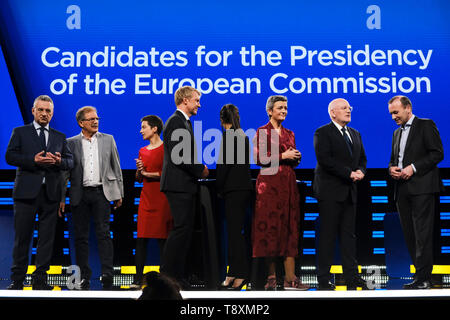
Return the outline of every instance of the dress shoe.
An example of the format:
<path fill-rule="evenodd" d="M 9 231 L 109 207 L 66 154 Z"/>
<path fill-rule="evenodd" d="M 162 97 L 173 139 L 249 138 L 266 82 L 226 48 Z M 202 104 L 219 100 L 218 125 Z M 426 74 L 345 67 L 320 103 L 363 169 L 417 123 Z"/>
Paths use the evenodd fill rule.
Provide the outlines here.
<path fill-rule="evenodd" d="M 369 287 L 367 286 L 367 282 L 360 277 L 356 277 L 347 283 L 347 290 L 355 290 L 358 288 L 356 287 L 361 287 L 363 291 L 364 290 L 369 290 Z"/>
<path fill-rule="evenodd" d="M 326 290 L 335 290 L 335 285 L 329 281 L 325 282 L 319 282 L 318 285 L 317 290 L 323 291 Z"/>
<path fill-rule="evenodd" d="M 54 287 L 50 285 L 46 282 L 35 282 L 33 283 L 32 284 L 32 290 L 45 290 L 50 291 L 54 289 Z"/>
<path fill-rule="evenodd" d="M 19 281 L 14 281 L 5 289 L 10 290 L 23 290 L 23 282 Z"/>
<path fill-rule="evenodd" d="M 112 290 L 113 286 L 113 277 L 112 275 L 102 274 L 101 278 L 100 278 L 103 288 L 103 290 Z"/>
<path fill-rule="evenodd" d="M 90 280 L 87 279 L 82 279 L 80 282 L 78 291 L 79 290 L 90 290 Z"/>
<path fill-rule="evenodd" d="M 403 286 L 404 289 L 430 289 L 431 287 L 431 282 L 428 280 L 414 280 L 413 282 L 405 284 Z"/>

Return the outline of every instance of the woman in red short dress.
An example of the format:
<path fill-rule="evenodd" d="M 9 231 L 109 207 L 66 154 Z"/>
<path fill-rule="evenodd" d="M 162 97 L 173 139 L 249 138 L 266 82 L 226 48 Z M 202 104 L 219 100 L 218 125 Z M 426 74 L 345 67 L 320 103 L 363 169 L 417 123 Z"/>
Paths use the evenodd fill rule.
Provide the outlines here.
<path fill-rule="evenodd" d="M 252 232 L 253 252 L 253 257 L 266 257 L 268 278 L 265 286 L 265 290 L 276 290 L 277 283 L 276 274 L 276 258 L 280 257 L 284 258 L 284 289 L 306 290 L 308 287 L 302 284 L 295 274 L 295 258 L 298 254 L 300 207 L 300 200 L 294 168 L 300 163 L 301 153 L 296 149 L 294 133 L 281 125 L 287 114 L 287 98 L 283 96 L 271 96 L 267 101 L 266 110 L 269 117 L 269 122 L 257 130 L 254 142 L 255 159 L 262 168 L 257 178 L 256 185 L 256 201 Z"/>
<path fill-rule="evenodd" d="M 137 170 L 135 179 L 143 183 L 138 211 L 136 251 L 135 253 L 136 261 L 136 275 L 132 287 L 135 288 L 140 288 L 143 276 L 143 270 L 146 259 L 146 255 L 148 240 L 150 238 L 158 239 L 158 243 L 161 257 L 164 249 L 165 242 L 172 227 L 173 223 L 168 202 L 166 196 L 160 190 L 160 178 L 162 170 L 164 153 L 163 141 L 159 138 L 163 127 L 163 123 L 161 119 L 153 114 L 142 118 L 141 123 L 141 133 L 144 140 L 149 140 L 150 145 L 143 147 L 139 150 L 139 157 L 136 161 Z"/>

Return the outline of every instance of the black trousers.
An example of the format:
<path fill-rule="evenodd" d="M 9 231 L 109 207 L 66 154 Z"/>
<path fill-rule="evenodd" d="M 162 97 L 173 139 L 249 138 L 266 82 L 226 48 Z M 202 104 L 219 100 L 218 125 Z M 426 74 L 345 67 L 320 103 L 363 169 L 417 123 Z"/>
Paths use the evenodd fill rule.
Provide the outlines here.
<path fill-rule="evenodd" d="M 101 187 L 97 188 L 89 188 L 83 188 L 83 195 L 79 204 L 72 207 L 72 217 L 74 230 L 74 234 L 76 257 L 76 264 L 80 267 L 82 279 L 91 279 L 92 271 L 89 266 L 89 243 L 90 223 L 92 218 L 94 222 L 101 268 L 102 275 L 113 276 L 113 256 L 114 252 L 113 245 L 110 233 L 110 216 L 111 210 L 110 203 L 106 198 Z"/>
<path fill-rule="evenodd" d="M 319 282 L 327 282 L 330 278 L 330 268 L 333 261 L 335 247 L 338 237 L 339 239 L 341 256 L 344 278 L 347 283 L 351 282 L 358 274 L 358 269 L 356 257 L 356 237 L 355 232 L 356 206 L 352 201 L 350 195 L 347 199 L 341 202 L 332 200 L 319 200 L 320 222 L 319 237 L 317 258 L 318 270 L 317 274 Z"/>
<path fill-rule="evenodd" d="M 228 245 L 228 261 L 229 269 L 227 275 L 230 277 L 234 277 L 243 279 L 247 279 L 249 274 L 249 260 L 246 241 L 242 232 L 244 225 L 246 210 L 250 200 L 251 192 L 247 190 L 239 190 L 225 193 L 224 196 L 226 221 L 227 225 Z"/>
<path fill-rule="evenodd" d="M 49 268 L 50 262 L 53 252 L 53 247 L 57 217 L 58 201 L 50 201 L 47 196 L 45 185 L 43 185 L 36 199 L 14 200 L 14 221 L 15 235 L 13 251 L 13 260 L 11 280 L 21 282 L 25 279 L 29 260 L 29 250 L 33 235 L 35 222 L 36 212 L 38 215 L 38 237 L 35 262 L 36 268 L 32 275 L 33 281 L 40 282 L 45 282 L 47 278 L 46 272 Z"/>
<path fill-rule="evenodd" d="M 134 277 L 134 283 L 141 284 L 143 279 L 143 273 L 147 256 L 147 252 L 148 242 L 150 238 L 137 238 L 136 241 L 135 257 L 136 269 L 136 273 Z M 160 255 L 160 261 L 161 263 L 164 250 L 166 239 L 157 239 Z"/>
<path fill-rule="evenodd" d="M 178 280 L 186 279 L 186 261 L 191 242 L 195 221 L 195 207 L 197 194 L 178 192 L 164 192 L 168 200 L 173 220 L 173 228 L 170 232 L 165 244 L 165 246 L 161 263 L 160 271 Z"/>
<path fill-rule="evenodd" d="M 413 263 L 416 269 L 416 279 L 420 281 L 430 280 L 433 266 L 433 229 L 435 209 L 435 194 L 409 195 L 406 184 L 399 184 L 397 191 L 397 199 L 396 203 L 400 218 L 406 244 Z"/>

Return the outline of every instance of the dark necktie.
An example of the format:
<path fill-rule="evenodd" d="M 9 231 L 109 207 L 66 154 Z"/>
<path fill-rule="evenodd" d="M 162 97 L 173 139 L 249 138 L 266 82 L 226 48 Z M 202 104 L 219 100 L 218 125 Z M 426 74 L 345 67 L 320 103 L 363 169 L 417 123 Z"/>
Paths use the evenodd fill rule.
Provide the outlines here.
<path fill-rule="evenodd" d="M 41 144 L 42 147 L 45 152 L 46 150 L 46 145 L 45 132 L 46 128 L 42 126 L 38 129 L 40 129 L 40 133 L 39 136 Z"/>
<path fill-rule="evenodd" d="M 192 133 L 193 131 L 191 121 L 188 119 L 187 122 L 189 128 Z"/>
<path fill-rule="evenodd" d="M 353 146 L 351 141 L 346 132 L 346 128 L 344 127 L 341 129 L 343 133 L 343 136 L 347 144 L 347 146 L 351 155 L 352 155 L 352 146 Z"/>

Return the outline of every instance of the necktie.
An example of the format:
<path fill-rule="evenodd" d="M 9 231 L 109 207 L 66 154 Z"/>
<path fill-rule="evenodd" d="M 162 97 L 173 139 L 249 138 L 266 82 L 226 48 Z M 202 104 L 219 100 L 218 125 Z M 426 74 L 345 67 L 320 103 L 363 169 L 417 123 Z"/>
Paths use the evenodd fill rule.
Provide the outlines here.
<path fill-rule="evenodd" d="M 352 155 L 352 145 L 353 147 L 352 143 L 349 138 L 346 132 L 346 128 L 344 127 L 341 129 L 343 133 L 343 136 L 347 144 L 347 146 L 351 155 Z"/>
<path fill-rule="evenodd" d="M 38 129 L 40 129 L 40 133 L 39 136 L 41 144 L 43 150 L 46 151 L 46 145 L 45 132 L 46 128 L 42 126 Z"/>
<path fill-rule="evenodd" d="M 193 131 L 191 122 L 189 119 L 187 120 L 188 126 L 191 132 Z"/>

